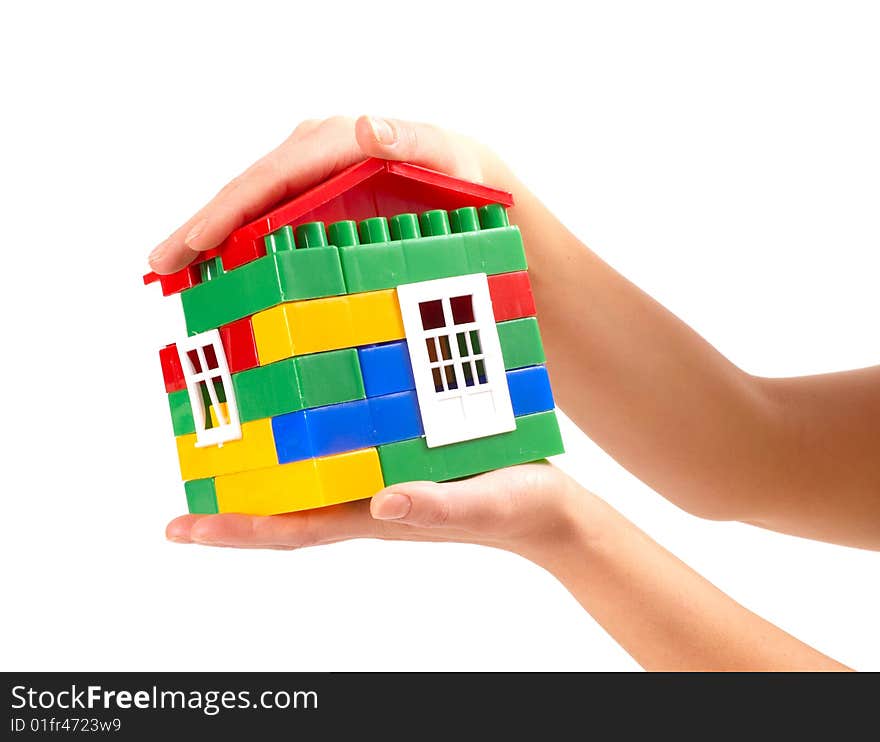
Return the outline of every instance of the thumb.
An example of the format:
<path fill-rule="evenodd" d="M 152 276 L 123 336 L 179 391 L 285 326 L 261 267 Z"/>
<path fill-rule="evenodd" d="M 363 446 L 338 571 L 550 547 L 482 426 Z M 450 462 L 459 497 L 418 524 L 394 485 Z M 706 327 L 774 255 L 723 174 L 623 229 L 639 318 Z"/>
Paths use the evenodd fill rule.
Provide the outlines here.
<path fill-rule="evenodd" d="M 356 122 L 355 131 L 358 144 L 365 155 L 389 160 L 404 161 L 420 165 L 458 177 L 478 182 L 482 179 L 478 159 L 464 156 L 467 145 L 459 138 L 439 127 L 427 124 L 362 115 Z"/>
<path fill-rule="evenodd" d="M 433 528 L 443 527 L 456 529 L 481 530 L 493 523 L 497 523 L 499 518 L 503 514 L 497 498 L 492 495 L 489 488 L 482 486 L 481 477 L 451 483 L 411 482 L 394 485 L 376 494 L 371 501 L 370 511 L 373 518 L 379 520 L 394 521 L 420 527 Z"/>

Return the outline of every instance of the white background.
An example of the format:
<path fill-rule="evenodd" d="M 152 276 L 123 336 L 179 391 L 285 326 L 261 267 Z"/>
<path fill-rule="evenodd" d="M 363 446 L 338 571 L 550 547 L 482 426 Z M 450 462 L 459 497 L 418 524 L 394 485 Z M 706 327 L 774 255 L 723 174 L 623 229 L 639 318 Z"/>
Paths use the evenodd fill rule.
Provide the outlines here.
<path fill-rule="evenodd" d="M 880 363 L 880 106 L 880 23 L 873 3 L 763 2 L 727 3 L 531 3 L 519 11 L 510 3 L 353 3 L 248 3 L 236 11 L 219 5 L 79 3 L 5 5 L 0 19 L 2 195 L 2 588 L 0 655 L 3 669 L 636 669 L 635 665 L 548 574 L 513 556 L 478 547 L 360 542 L 289 553 L 216 550 L 165 543 L 163 527 L 185 505 L 156 350 L 183 330 L 179 302 L 139 283 L 150 249 L 232 176 L 285 137 L 302 117 L 368 112 L 435 121 L 491 143 L 582 239 L 750 372 L 774 376 L 813 373 Z M 639 483 L 569 425 L 564 431 L 569 454 L 557 462 L 736 599 L 809 643 L 856 668 L 880 670 L 880 555 L 687 516 Z"/>

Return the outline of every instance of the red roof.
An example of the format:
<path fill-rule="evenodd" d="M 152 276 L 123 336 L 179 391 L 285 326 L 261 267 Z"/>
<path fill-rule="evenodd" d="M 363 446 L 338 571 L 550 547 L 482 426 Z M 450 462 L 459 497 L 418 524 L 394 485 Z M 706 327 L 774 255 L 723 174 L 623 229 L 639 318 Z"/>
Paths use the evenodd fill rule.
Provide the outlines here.
<path fill-rule="evenodd" d="M 450 176 L 416 165 L 372 158 L 356 164 L 273 210 L 266 215 L 236 230 L 218 247 L 203 253 L 190 265 L 176 273 L 164 276 L 151 272 L 142 277 L 146 285 L 159 280 L 166 296 L 199 283 L 197 263 L 220 255 L 225 270 L 231 270 L 265 255 L 264 236 L 284 226 L 314 221 L 332 222 L 344 219 L 362 220 L 374 216 L 387 216 L 407 212 L 419 212 L 431 209 L 451 210 L 465 206 L 479 206 L 490 203 L 499 203 L 509 207 L 514 203 L 510 193 Z"/>

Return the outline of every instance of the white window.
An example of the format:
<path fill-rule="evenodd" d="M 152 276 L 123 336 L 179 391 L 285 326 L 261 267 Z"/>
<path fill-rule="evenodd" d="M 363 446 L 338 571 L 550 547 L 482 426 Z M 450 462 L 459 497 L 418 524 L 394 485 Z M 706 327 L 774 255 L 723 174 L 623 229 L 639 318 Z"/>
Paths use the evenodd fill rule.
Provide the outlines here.
<path fill-rule="evenodd" d="M 416 386 L 417 395 L 428 448 L 491 435 L 516 429 L 496 325 L 489 293 L 486 274 L 472 274 L 399 286 L 397 290 Z"/>
<path fill-rule="evenodd" d="M 241 426 L 230 373 L 218 329 L 214 329 L 186 338 L 176 344 L 189 395 L 197 436 L 196 448 L 219 444 L 241 438 Z"/>

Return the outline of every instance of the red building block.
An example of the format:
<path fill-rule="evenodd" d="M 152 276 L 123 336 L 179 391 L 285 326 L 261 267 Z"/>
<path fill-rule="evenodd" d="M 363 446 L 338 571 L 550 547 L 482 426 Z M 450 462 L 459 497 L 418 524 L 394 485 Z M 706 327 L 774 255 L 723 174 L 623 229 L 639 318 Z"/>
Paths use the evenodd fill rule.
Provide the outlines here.
<path fill-rule="evenodd" d="M 230 373 L 235 373 L 259 366 L 257 351 L 250 316 L 219 327 L 220 335 Z M 168 393 L 181 390 L 186 388 L 185 379 L 175 343 L 166 346 L 159 351 L 160 360 L 165 387 Z"/>
<path fill-rule="evenodd" d="M 235 373 L 256 367 L 259 363 L 252 325 L 250 316 L 220 327 L 219 331 L 223 347 L 226 353 L 227 361 L 230 373 Z"/>
<path fill-rule="evenodd" d="M 159 351 L 159 355 L 166 392 L 170 393 L 181 390 L 186 388 L 185 379 L 177 351 L 176 344 L 173 343 L 166 346 Z"/>
<path fill-rule="evenodd" d="M 496 322 L 532 316 L 537 314 L 528 274 L 525 270 L 507 273 L 488 276 L 489 290 Z"/>
<path fill-rule="evenodd" d="M 234 232 L 218 249 L 224 270 L 228 272 L 243 265 L 266 255 L 266 247 L 263 239 L 239 237 Z"/>
<path fill-rule="evenodd" d="M 174 274 L 166 275 L 159 275 L 153 272 L 146 274 L 143 278 L 144 284 L 149 284 L 159 280 L 162 290 L 163 296 L 173 295 L 198 284 L 201 280 L 200 270 L 198 265 L 192 264 Z"/>
<path fill-rule="evenodd" d="M 330 223 L 345 219 L 358 221 L 375 216 L 387 216 L 408 212 L 420 213 L 430 209 L 452 210 L 461 207 L 498 203 L 508 207 L 514 204 L 510 193 L 479 184 L 472 183 L 415 165 L 371 158 L 355 164 L 254 221 L 237 229 L 219 246 L 198 256 L 198 263 L 220 254 L 225 271 L 229 271 L 265 255 L 264 236 L 284 226 L 319 221 Z M 170 276 L 160 276 L 152 272 L 143 277 L 146 284 L 159 280 L 165 292 L 174 293 L 188 287 L 187 280 L 199 281 L 198 269 L 191 280 L 181 275 L 196 266 L 192 265 Z"/>

